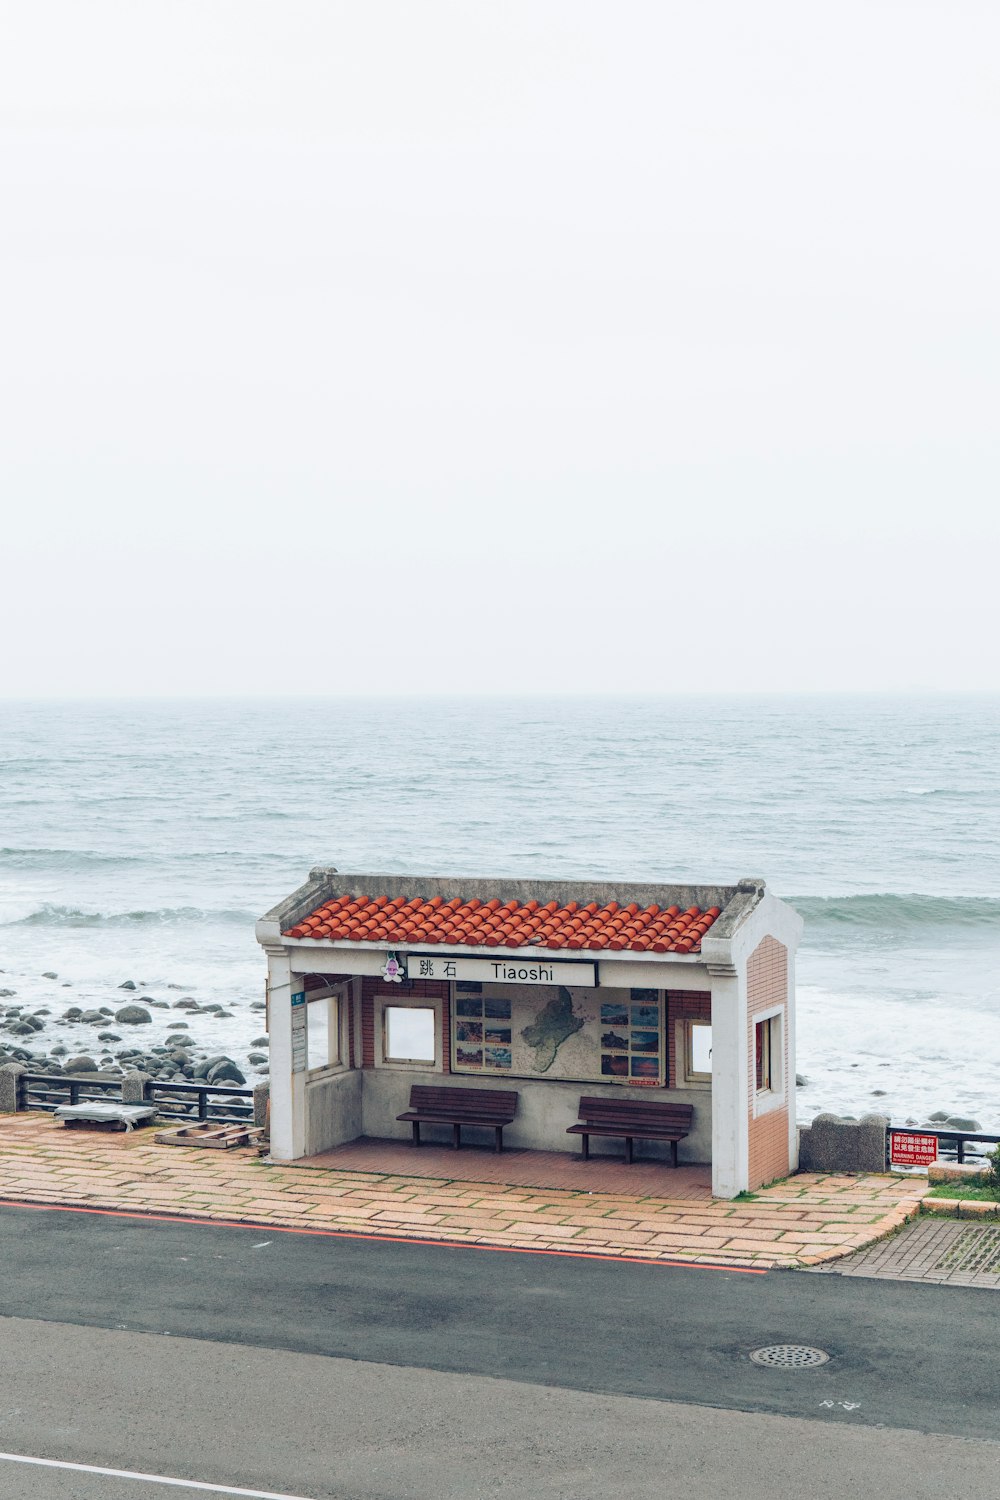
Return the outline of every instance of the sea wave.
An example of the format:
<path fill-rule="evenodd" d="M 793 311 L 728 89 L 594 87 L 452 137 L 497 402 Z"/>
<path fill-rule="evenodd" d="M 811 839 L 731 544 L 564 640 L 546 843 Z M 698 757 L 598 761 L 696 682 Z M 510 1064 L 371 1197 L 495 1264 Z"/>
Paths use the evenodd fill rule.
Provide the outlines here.
<path fill-rule="evenodd" d="M 129 865 L 143 862 L 141 856 L 122 854 L 104 854 L 96 851 L 35 847 L 20 848 L 4 847 L 0 849 L 0 865 L 31 870 L 35 869 L 46 870 L 56 866 Z"/>
<path fill-rule="evenodd" d="M 243 910 L 221 909 L 205 909 L 194 907 L 171 907 L 152 910 L 141 910 L 118 912 L 89 912 L 78 908 L 46 903 L 26 915 L 0 925 L 11 927 L 110 927 L 143 924 L 206 924 L 229 923 L 252 924 L 256 915 Z"/>
<path fill-rule="evenodd" d="M 805 919 L 809 927 L 868 929 L 874 931 L 924 931 L 930 928 L 1000 928 L 1000 898 L 983 896 L 969 897 L 947 897 L 913 893 L 847 894 L 831 897 L 791 897 L 789 902 Z"/>

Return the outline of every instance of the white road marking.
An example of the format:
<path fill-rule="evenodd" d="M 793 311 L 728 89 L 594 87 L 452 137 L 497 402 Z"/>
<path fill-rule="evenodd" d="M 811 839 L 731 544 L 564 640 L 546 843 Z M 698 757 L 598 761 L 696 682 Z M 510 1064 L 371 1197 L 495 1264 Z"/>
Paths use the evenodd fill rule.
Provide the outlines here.
<path fill-rule="evenodd" d="M 255 1249 L 263 1248 L 270 1245 L 273 1242 L 269 1241 L 265 1241 L 254 1245 L 250 1248 Z"/>
<path fill-rule="evenodd" d="M 0 1452 L 0 1461 L 60 1469 L 80 1473 L 84 1473 L 149 1482 L 230 1496 L 247 1497 L 247 1500 L 310 1500 L 310 1497 L 298 1496 L 287 1493 L 254 1490 L 160 1475 L 121 1470 L 117 1469 Z"/>

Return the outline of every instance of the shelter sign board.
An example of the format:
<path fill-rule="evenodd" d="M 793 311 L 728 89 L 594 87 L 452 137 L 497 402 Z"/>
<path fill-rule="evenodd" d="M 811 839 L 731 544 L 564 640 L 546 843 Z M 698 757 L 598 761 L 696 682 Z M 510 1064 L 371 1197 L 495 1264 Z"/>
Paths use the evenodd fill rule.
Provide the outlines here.
<path fill-rule="evenodd" d="M 306 995 L 304 991 L 291 993 L 291 1070 L 293 1074 L 306 1071 L 308 1059 L 308 1041 Z"/>
<path fill-rule="evenodd" d="M 890 1131 L 890 1164 L 913 1166 L 926 1166 L 936 1162 L 938 1155 L 938 1142 L 936 1136 L 928 1134 L 898 1131 Z"/>
<path fill-rule="evenodd" d="M 471 981 L 500 984 L 545 985 L 560 984 L 575 987 L 594 987 L 596 983 L 595 965 L 591 963 L 578 963 L 516 958 L 473 959 L 447 955 L 428 955 L 411 953 L 406 955 L 406 972 L 409 979 L 425 979 Z"/>

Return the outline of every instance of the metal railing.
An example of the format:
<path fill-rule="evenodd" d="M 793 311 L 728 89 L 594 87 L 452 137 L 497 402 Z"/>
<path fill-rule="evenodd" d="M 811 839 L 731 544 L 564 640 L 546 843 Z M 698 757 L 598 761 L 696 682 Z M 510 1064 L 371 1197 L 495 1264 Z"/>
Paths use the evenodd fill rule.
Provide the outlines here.
<path fill-rule="evenodd" d="M 223 1123 L 254 1124 L 253 1089 L 222 1084 L 214 1085 L 193 1082 L 181 1083 L 154 1081 L 146 1084 L 144 1092 L 147 1101 L 156 1105 L 158 1116 L 172 1120 Z"/>
<path fill-rule="evenodd" d="M 51 1074 L 26 1072 L 20 1076 L 18 1108 L 53 1111 L 62 1105 L 73 1105 L 92 1100 L 108 1102 L 122 1099 L 121 1078 L 108 1078 L 95 1074 Z"/>
<path fill-rule="evenodd" d="M 154 1104 L 159 1117 L 168 1120 L 198 1122 L 254 1124 L 254 1088 L 198 1081 L 184 1083 L 145 1079 L 142 1088 L 142 1101 L 126 1089 L 123 1077 L 93 1073 L 57 1074 L 23 1071 L 17 1077 L 16 1109 L 54 1111 L 59 1107 L 92 1101 Z"/>

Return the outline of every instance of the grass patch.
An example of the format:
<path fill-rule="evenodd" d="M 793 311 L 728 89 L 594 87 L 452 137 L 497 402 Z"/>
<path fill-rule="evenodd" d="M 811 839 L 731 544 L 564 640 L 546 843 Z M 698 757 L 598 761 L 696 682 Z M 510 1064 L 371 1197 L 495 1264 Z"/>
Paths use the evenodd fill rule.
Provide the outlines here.
<path fill-rule="evenodd" d="M 996 1202 L 1000 1207 L 1000 1189 L 977 1184 L 973 1178 L 963 1181 L 946 1182 L 934 1185 L 926 1196 L 930 1198 L 939 1198 L 955 1200 L 967 1200 L 989 1202 Z"/>

